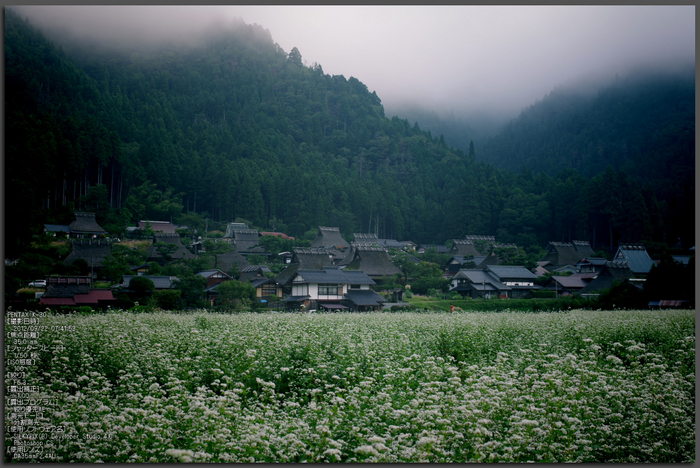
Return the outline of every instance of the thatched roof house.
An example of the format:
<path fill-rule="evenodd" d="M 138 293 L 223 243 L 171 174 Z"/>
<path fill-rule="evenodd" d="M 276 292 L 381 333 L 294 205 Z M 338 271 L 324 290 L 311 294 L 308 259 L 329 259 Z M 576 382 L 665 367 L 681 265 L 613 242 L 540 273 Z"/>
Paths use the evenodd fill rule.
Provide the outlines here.
<path fill-rule="evenodd" d="M 465 240 L 473 244 L 477 252 L 478 256 L 487 256 L 490 252 L 492 248 L 492 245 L 496 243 L 495 236 L 479 235 L 465 235 Z"/>
<path fill-rule="evenodd" d="M 573 241 L 570 243 L 552 241 L 548 244 L 545 255 L 539 261 L 550 263 L 548 270 L 551 270 L 564 265 L 576 265 L 582 260 L 594 254 L 593 250 L 588 241 Z"/>
<path fill-rule="evenodd" d="M 347 269 L 362 271 L 374 280 L 391 276 L 401 274 L 401 270 L 393 264 L 387 252 L 382 247 L 378 247 L 365 245 L 356 245 L 354 257 L 351 262 L 347 265 Z"/>
<path fill-rule="evenodd" d="M 95 213 L 87 212 L 75 212 L 74 214 L 76 219 L 69 225 L 70 234 L 84 236 L 97 236 L 106 234 L 106 231 L 96 222 Z"/>
<path fill-rule="evenodd" d="M 156 261 L 163 260 L 163 255 L 158 250 L 157 243 L 163 243 L 176 246 L 176 249 L 172 253 L 168 253 L 173 260 L 188 259 L 193 259 L 197 257 L 183 246 L 180 241 L 180 236 L 176 233 L 170 233 L 160 232 L 155 234 L 153 244 L 147 249 L 148 261 Z"/>
<path fill-rule="evenodd" d="M 315 239 L 311 242 L 311 247 L 315 248 L 322 247 L 328 249 L 335 248 L 341 252 L 350 247 L 350 244 L 342 238 L 338 227 L 319 227 L 318 233 Z"/>
<path fill-rule="evenodd" d="M 235 269 L 240 272 L 251 265 L 247 259 L 236 250 L 234 250 L 221 254 L 217 254 L 215 258 L 215 267 L 222 270 L 222 271 L 229 272 Z"/>
<path fill-rule="evenodd" d="M 452 247 L 449 253 L 454 256 L 467 256 L 471 255 L 475 257 L 483 257 L 482 253 L 478 250 L 474 244 L 474 241 L 465 239 L 454 239 Z"/>
<path fill-rule="evenodd" d="M 78 259 L 82 259 L 86 261 L 89 267 L 94 268 L 102 268 L 104 260 L 111 254 L 111 250 L 109 242 L 104 240 L 85 240 L 82 239 L 71 242 L 71 253 L 63 260 L 63 264 L 70 266 Z"/>
<path fill-rule="evenodd" d="M 293 279 L 299 269 L 320 269 L 333 265 L 332 257 L 329 251 L 323 247 L 317 248 L 302 248 L 298 247 L 293 249 L 293 256 L 291 262 L 274 280 L 283 287 L 290 287 Z"/>
<path fill-rule="evenodd" d="M 264 248 L 258 245 L 261 236 L 259 231 L 254 229 L 238 229 L 231 231 L 231 237 L 236 250 L 242 254 L 254 253 L 255 254 L 264 254 L 265 252 Z"/>

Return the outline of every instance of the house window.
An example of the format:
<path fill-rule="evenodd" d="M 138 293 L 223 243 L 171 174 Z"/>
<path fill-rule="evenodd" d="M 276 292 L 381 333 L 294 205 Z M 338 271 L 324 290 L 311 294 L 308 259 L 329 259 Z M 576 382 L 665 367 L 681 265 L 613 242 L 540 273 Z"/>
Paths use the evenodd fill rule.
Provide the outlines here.
<path fill-rule="evenodd" d="M 339 295 L 339 290 L 342 291 L 342 286 L 336 285 L 319 285 L 318 290 L 318 295 L 321 296 Z"/>
<path fill-rule="evenodd" d="M 262 286 L 262 294 L 263 296 L 267 296 L 276 295 L 277 291 L 277 286 L 273 283 L 267 283 Z"/>
<path fill-rule="evenodd" d="M 304 296 L 309 294 L 309 285 L 307 284 L 294 284 L 292 290 L 292 295 L 297 296 Z"/>
<path fill-rule="evenodd" d="M 357 290 L 361 289 L 361 285 L 352 284 L 348 286 L 350 287 L 349 288 L 353 290 Z"/>

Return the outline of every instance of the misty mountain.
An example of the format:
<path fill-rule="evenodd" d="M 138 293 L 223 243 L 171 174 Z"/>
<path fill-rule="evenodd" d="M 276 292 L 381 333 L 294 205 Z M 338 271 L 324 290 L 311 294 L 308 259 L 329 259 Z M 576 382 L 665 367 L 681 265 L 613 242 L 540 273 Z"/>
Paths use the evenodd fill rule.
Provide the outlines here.
<path fill-rule="evenodd" d="M 419 104 L 403 103 L 391 107 L 385 106 L 387 115 L 395 115 L 410 122 L 416 123 L 423 129 L 438 137 L 442 135 L 448 145 L 466 152 L 470 150 L 472 143 L 478 148 L 483 146 L 488 139 L 496 135 L 512 117 L 489 115 L 482 113 L 469 113 L 457 116 L 453 110 L 447 113 L 428 109 Z"/>
<path fill-rule="evenodd" d="M 496 235 L 500 242 L 543 247 L 550 240 L 583 239 L 612 249 L 617 242 L 662 241 L 666 237 L 694 240 L 694 199 L 686 188 L 662 192 L 641 184 L 614 167 L 590 178 L 572 171 L 555 174 L 512 172 L 482 161 L 479 146 L 474 154 L 404 118 L 386 116 L 380 97 L 357 78 L 325 74 L 320 64 L 305 67 L 301 50 L 283 51 L 262 26 L 241 24 L 215 31 L 194 41 L 143 48 L 76 47 L 67 42 L 58 46 L 8 8 L 5 19 L 6 147 L 6 191 L 17 199 L 7 204 L 6 247 L 12 256 L 46 223 L 69 224 L 74 209 L 96 211 L 99 224 L 117 235 L 140 219 L 163 219 L 185 224 L 205 219 L 223 223 L 242 218 L 260 229 L 276 229 L 298 238 L 320 226 L 337 226 L 348 240 L 354 232 L 375 232 L 381 237 L 437 244 L 469 234 Z"/>
<path fill-rule="evenodd" d="M 602 172 L 610 166 L 644 182 L 662 183 L 676 183 L 685 176 L 694 176 L 695 98 L 695 82 L 694 69 L 683 73 L 637 72 L 600 89 L 594 94 L 579 92 L 573 88 L 556 89 L 526 109 L 478 149 L 478 158 L 505 170 L 516 171 L 526 168 L 534 172 L 544 172 L 552 175 L 564 169 L 574 169 L 584 176 L 591 177 Z"/>

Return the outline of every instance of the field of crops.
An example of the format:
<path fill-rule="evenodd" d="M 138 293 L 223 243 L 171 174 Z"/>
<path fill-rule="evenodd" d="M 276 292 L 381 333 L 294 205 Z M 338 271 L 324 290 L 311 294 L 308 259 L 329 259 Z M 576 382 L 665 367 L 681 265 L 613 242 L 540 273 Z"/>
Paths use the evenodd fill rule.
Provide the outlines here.
<path fill-rule="evenodd" d="M 61 428 L 48 444 L 44 461 L 107 462 L 527 462 L 695 462 L 695 311 L 569 311 L 558 313 L 495 313 L 257 314 L 165 313 L 135 314 L 124 312 L 83 316 L 51 316 L 40 319 L 46 330 L 39 339 L 45 345 L 25 380 L 39 391 L 33 396 L 57 403 L 34 424 Z M 6 462 L 18 436 L 7 431 L 17 417 L 5 394 Z M 6 359 L 11 363 L 14 351 L 6 349 Z M 6 324 L 6 337 L 15 327 Z"/>

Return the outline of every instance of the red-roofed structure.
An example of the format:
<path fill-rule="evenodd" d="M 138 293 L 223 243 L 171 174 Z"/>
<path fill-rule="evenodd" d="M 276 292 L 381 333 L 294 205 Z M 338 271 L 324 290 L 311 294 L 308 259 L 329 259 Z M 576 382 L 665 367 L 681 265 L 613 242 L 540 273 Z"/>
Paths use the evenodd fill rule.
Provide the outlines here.
<path fill-rule="evenodd" d="M 291 237 L 283 233 L 279 232 L 262 232 L 259 234 L 264 235 L 278 236 L 281 237 L 286 240 L 295 240 L 295 238 L 293 237 Z"/>

